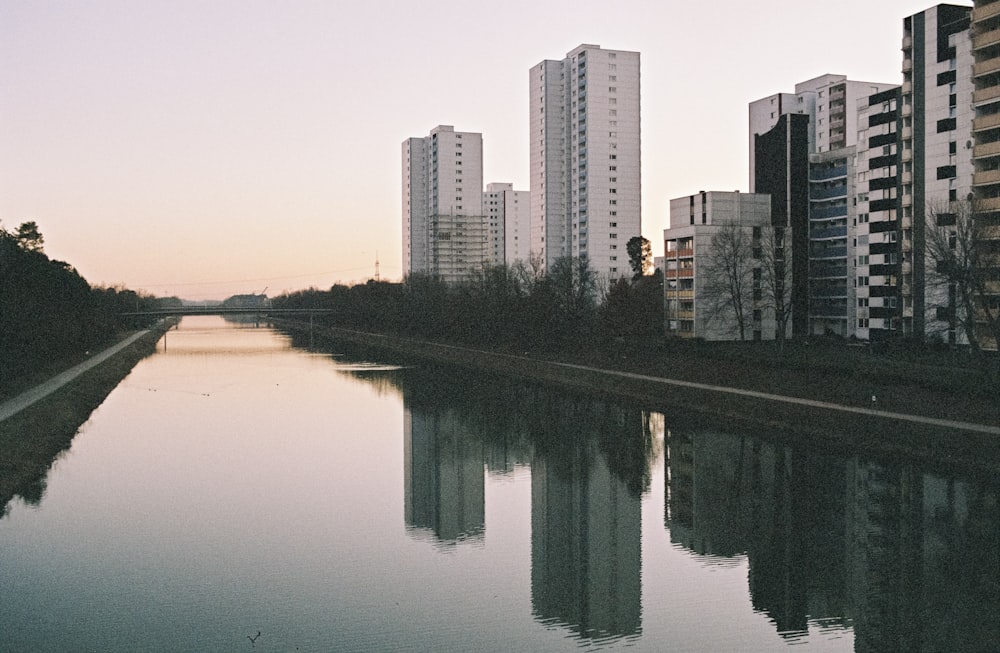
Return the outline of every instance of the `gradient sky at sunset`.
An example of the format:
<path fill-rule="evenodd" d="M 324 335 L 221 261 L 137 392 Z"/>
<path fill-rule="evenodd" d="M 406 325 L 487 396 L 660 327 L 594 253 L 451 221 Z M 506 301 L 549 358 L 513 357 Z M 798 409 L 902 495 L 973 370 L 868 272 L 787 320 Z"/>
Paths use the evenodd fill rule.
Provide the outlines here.
<path fill-rule="evenodd" d="M 483 133 L 485 179 L 528 189 L 527 69 L 544 59 L 558 59 L 581 42 L 642 53 L 643 232 L 660 252 L 670 198 L 705 190 L 747 189 L 747 103 L 827 72 L 867 81 L 900 82 L 902 18 L 933 5 L 909 0 L 844 0 L 835 4 L 794 0 L 675 2 L 645 0 L 476 3 L 456 0 L 405 2 L 118 0 L 65 1 L 0 0 L 0 220 L 8 230 L 27 220 L 38 221 L 50 257 L 71 262 L 92 284 L 120 284 L 158 294 L 198 299 L 269 290 L 268 294 L 372 278 L 377 254 L 383 278 L 401 278 L 400 143 L 409 136 L 424 136 L 438 123 Z"/>

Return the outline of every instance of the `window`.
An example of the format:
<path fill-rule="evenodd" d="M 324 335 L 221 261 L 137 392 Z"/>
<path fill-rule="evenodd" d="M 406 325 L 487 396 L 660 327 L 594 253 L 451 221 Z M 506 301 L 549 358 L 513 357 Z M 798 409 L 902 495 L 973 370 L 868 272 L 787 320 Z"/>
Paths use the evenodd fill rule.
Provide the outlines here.
<path fill-rule="evenodd" d="M 609 223 L 611 228 L 615 228 L 617 227 L 617 223 L 615 222 L 611 222 Z"/>
<path fill-rule="evenodd" d="M 609 236 L 610 239 L 617 239 L 617 234 L 615 233 L 610 233 Z"/>

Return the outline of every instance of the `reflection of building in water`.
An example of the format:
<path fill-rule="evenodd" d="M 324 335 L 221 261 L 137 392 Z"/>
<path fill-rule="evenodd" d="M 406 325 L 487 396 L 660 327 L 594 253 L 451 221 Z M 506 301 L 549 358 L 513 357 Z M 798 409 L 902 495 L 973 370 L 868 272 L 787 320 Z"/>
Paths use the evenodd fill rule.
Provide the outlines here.
<path fill-rule="evenodd" d="M 637 635 L 641 628 L 641 498 L 629 492 L 626 482 L 612 474 L 603 456 L 598 454 L 588 455 L 585 444 L 579 444 L 567 452 L 573 460 L 559 460 L 538 456 L 532 463 L 532 600 L 535 618 L 567 625 L 585 637 Z"/>
<path fill-rule="evenodd" d="M 844 576 L 845 538 L 844 505 L 845 465 L 843 460 L 802 448 L 775 446 L 751 440 L 746 447 L 750 450 L 748 472 L 753 500 L 750 515 L 748 547 L 750 592 L 754 607 L 769 614 L 780 633 L 806 632 L 810 620 L 822 622 L 825 627 L 846 626 L 848 616 Z"/>
<path fill-rule="evenodd" d="M 993 651 L 1000 635 L 1000 490 L 996 483 L 965 481 L 929 474 L 910 464 L 888 464 L 818 453 L 806 447 L 777 445 L 755 438 L 702 433 L 692 434 L 666 433 L 666 523 L 672 540 L 701 555 L 735 556 L 746 550 L 749 564 L 748 582 L 754 608 L 769 615 L 781 634 L 798 634 L 813 626 L 855 628 L 855 651 Z"/>
<path fill-rule="evenodd" d="M 666 521 L 672 542 L 702 555 L 731 557 L 745 552 L 750 492 L 744 473 L 749 446 L 747 439 L 709 433 L 701 434 L 696 438 L 682 433 L 668 432 L 666 436 L 669 475 L 666 485 Z"/>
<path fill-rule="evenodd" d="M 749 581 L 753 607 L 770 615 L 780 632 L 804 631 L 809 619 L 839 619 L 843 614 L 843 473 L 830 459 L 797 457 L 790 448 L 778 447 L 754 438 L 712 433 L 687 434 L 668 431 L 665 438 L 667 472 L 665 517 L 671 540 L 718 564 L 718 558 L 733 558 L 746 554 L 749 561 Z"/>
<path fill-rule="evenodd" d="M 421 412 L 408 406 L 404 412 L 404 481 L 405 489 L 404 506 L 406 526 L 410 529 L 429 531 L 439 541 L 450 543 L 483 536 L 485 524 L 485 488 L 482 445 L 464 429 L 452 410 Z"/>
<path fill-rule="evenodd" d="M 871 462 L 855 462 L 848 491 L 849 569 L 855 617 L 856 651 L 910 650 L 915 651 L 994 651 L 1000 636 L 1000 493 L 995 485 L 949 479 L 923 473 L 911 466 L 887 465 Z"/>

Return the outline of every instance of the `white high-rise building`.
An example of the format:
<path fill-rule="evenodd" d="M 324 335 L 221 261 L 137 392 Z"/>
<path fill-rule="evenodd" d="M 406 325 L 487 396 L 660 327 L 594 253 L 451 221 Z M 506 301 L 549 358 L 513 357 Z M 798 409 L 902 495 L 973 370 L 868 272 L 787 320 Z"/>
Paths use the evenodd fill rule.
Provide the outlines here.
<path fill-rule="evenodd" d="M 428 137 L 407 139 L 402 146 L 403 226 L 403 274 L 426 273 L 450 282 L 462 280 L 486 263 L 486 227 L 483 209 L 483 147 L 481 133 L 456 132 L 452 126 L 441 125 L 433 129 Z"/>
<path fill-rule="evenodd" d="M 526 191 L 515 191 L 512 183 L 489 183 L 483 195 L 483 205 L 487 223 L 487 258 L 490 264 L 495 265 L 522 263 L 528 264 L 530 257 L 530 193 Z"/>
<path fill-rule="evenodd" d="M 529 71 L 530 89 L 531 257 L 546 268 L 561 257 L 588 257 L 592 270 L 605 279 L 631 275 L 626 248 L 629 238 L 641 235 L 640 78 L 640 53 L 607 49 L 584 44 L 571 51 L 561 61 L 545 60 Z"/>
<path fill-rule="evenodd" d="M 783 114 L 804 114 L 809 116 L 808 141 L 809 154 L 826 152 L 855 145 L 858 128 L 856 108 L 859 99 L 893 87 L 890 83 L 849 80 L 842 74 L 825 74 L 818 77 L 796 84 L 793 93 L 777 93 L 749 103 L 749 125 L 750 189 L 755 193 L 755 158 L 754 135 L 766 133 L 774 128 Z"/>

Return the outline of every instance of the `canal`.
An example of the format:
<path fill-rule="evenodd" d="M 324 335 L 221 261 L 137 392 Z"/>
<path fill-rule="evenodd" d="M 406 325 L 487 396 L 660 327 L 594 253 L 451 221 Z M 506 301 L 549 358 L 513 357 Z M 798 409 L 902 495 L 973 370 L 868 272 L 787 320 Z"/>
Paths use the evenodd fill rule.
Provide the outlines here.
<path fill-rule="evenodd" d="M 276 330 L 202 317 L 183 319 L 89 417 L 31 493 L 11 499 L 0 514 L 0 651 L 783 651 L 992 651 L 1000 639 L 1000 490 L 997 477 L 900 459 L 880 460 L 788 443 L 751 424 L 699 425 L 697 415 L 667 414 L 496 378 L 484 378 L 437 367 L 405 366 L 339 349 L 318 349 Z"/>

